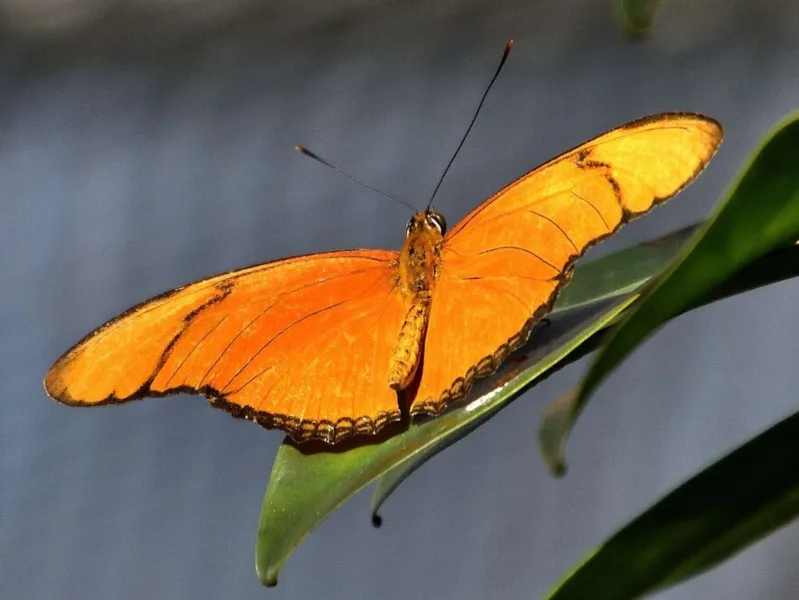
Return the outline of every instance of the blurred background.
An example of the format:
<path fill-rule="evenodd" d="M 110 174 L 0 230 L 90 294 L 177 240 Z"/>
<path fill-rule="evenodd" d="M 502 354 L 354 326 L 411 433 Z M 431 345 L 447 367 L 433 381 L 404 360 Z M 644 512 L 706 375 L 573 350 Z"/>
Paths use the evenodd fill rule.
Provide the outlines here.
<path fill-rule="evenodd" d="M 593 257 L 705 218 L 772 123 L 799 106 L 799 11 L 795 0 L 671 0 L 657 16 L 649 38 L 636 44 L 624 39 L 609 1 L 455 0 L 339 0 L 325 3 L 306 0 L 0 0 L 0 596 L 5 599 L 80 598 L 387 598 L 536 598 L 620 525 L 698 470 L 796 409 L 799 281 L 785 282 L 695 311 L 670 324 L 636 352 L 598 393 L 574 432 L 569 451 L 571 470 L 564 480 L 551 479 L 538 456 L 535 434 L 541 408 L 575 383 L 587 364 L 581 360 L 528 393 L 482 428 L 426 465 L 387 502 L 382 530 L 371 529 L 367 494 L 360 494 L 320 526 L 288 561 L 275 590 L 261 589 L 252 567 L 256 524 L 273 457 L 282 436 L 211 409 L 202 398 L 183 396 L 91 410 L 67 408 L 47 399 L 40 382 L 51 362 L 84 334 L 132 304 L 197 278 L 283 256 L 346 247 L 400 247 L 408 212 L 291 150 L 298 142 L 421 208 L 460 137 L 509 37 L 516 38 L 515 50 L 438 197 L 437 205 L 452 224 L 496 189 L 550 157 L 613 126 L 653 112 L 683 110 L 707 113 L 725 124 L 726 142 L 706 173 L 679 198 L 592 251 Z M 792 525 L 715 570 L 657 598 L 795 598 L 799 589 L 799 529 Z"/>

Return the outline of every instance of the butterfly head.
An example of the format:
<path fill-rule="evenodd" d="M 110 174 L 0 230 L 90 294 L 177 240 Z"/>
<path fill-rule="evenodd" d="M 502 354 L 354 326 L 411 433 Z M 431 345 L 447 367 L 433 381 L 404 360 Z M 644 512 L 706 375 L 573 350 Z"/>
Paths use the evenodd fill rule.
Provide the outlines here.
<path fill-rule="evenodd" d="M 424 231 L 436 231 L 441 237 L 446 233 L 447 227 L 445 219 L 443 215 L 434 209 L 427 209 L 429 210 L 417 212 L 409 221 L 406 228 L 406 237 L 414 233 Z"/>

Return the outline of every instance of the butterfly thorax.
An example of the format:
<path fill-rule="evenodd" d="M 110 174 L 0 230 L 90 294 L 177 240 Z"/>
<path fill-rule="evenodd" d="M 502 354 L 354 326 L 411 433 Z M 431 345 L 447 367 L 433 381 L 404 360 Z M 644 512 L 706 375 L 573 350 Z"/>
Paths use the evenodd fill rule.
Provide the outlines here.
<path fill-rule="evenodd" d="M 392 354 L 389 367 L 389 386 L 396 390 L 401 390 L 410 385 L 418 369 L 421 351 L 431 306 L 433 289 L 440 272 L 441 265 L 440 250 L 446 225 L 442 215 L 431 210 L 417 213 L 411 218 L 406 231 L 406 239 L 398 262 L 397 292 L 401 294 L 405 303 L 406 312 Z"/>

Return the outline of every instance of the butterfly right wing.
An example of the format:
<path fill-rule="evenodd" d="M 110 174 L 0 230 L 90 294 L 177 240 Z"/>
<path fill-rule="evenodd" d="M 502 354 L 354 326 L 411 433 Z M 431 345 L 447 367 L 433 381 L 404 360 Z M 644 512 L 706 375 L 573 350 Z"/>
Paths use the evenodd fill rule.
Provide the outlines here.
<path fill-rule="evenodd" d="M 147 301 L 97 329 L 57 360 L 46 377 L 45 386 L 50 396 L 70 405 L 98 405 L 184 392 L 207 395 L 213 405 L 269 428 L 281 428 L 297 441 L 319 439 L 331 443 L 357 433 L 374 433 L 386 424 L 400 418 L 396 393 L 387 386 L 390 356 L 404 316 L 401 295 L 396 292 L 397 252 L 374 250 L 356 250 L 309 255 L 268 263 L 197 282 Z"/>
<path fill-rule="evenodd" d="M 553 159 L 521 177 L 478 206 L 445 235 L 441 251 L 442 268 L 430 314 L 424 352 L 425 362 L 434 366 L 424 370 L 410 412 L 436 414 L 466 394 L 474 381 L 495 371 L 508 355 L 527 340 L 534 323 L 550 310 L 560 289 L 570 278 L 573 264 L 592 246 L 615 232 L 625 223 L 673 197 L 698 176 L 719 147 L 723 132 L 720 124 L 707 116 L 687 113 L 665 113 L 640 119 L 609 131 Z"/>

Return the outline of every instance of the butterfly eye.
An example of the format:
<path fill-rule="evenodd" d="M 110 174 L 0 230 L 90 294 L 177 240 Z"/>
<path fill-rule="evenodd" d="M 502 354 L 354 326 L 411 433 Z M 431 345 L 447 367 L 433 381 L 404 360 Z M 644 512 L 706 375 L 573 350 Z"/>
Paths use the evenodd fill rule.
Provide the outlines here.
<path fill-rule="evenodd" d="M 442 236 L 446 233 L 446 222 L 442 214 L 435 211 L 428 211 L 426 218 L 429 225 L 437 229 Z"/>

